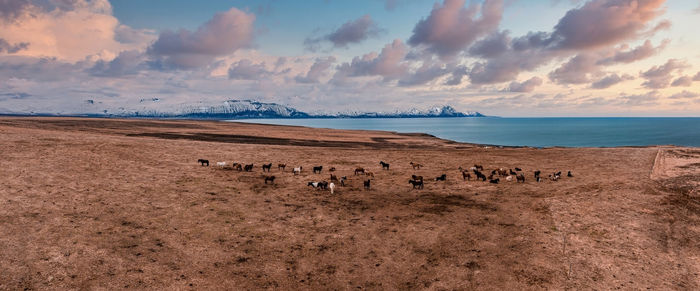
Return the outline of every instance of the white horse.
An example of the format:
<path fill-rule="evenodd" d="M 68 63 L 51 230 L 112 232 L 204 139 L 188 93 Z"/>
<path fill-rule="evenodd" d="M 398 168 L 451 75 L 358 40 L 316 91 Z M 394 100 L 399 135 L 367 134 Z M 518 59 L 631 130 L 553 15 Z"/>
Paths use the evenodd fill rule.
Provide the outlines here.
<path fill-rule="evenodd" d="M 329 186 L 329 188 L 332 195 L 334 192 L 335 187 L 336 187 L 334 183 L 331 182 Z"/>
<path fill-rule="evenodd" d="M 296 175 L 300 174 L 302 169 L 302 167 L 296 167 L 294 168 L 293 169 L 293 174 Z"/>
<path fill-rule="evenodd" d="M 225 162 L 217 162 L 216 164 L 219 168 L 223 168 L 228 164 Z"/>

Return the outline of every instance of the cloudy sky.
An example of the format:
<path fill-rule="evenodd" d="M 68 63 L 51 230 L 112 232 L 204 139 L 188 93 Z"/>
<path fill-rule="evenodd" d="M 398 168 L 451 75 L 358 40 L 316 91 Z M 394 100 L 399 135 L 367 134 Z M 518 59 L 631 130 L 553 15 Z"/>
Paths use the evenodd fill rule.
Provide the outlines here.
<path fill-rule="evenodd" d="M 0 113 L 93 113 L 126 110 L 172 110 L 188 104 L 216 104 L 228 99 L 249 99 L 286 104 L 308 112 L 376 111 L 449 104 L 462 111 L 475 110 L 490 115 L 513 116 L 700 116 L 700 0 L 445 0 L 435 1 L 407 0 L 203 1 L 175 0 L 0 0 Z"/>

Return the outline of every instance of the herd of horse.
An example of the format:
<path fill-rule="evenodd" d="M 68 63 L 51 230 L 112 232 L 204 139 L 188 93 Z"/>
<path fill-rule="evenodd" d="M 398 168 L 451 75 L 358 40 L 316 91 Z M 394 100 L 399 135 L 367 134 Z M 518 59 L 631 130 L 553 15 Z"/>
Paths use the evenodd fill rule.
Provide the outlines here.
<path fill-rule="evenodd" d="M 523 170 L 518 167 L 511 169 L 500 168 L 491 170 L 490 172 L 484 170 L 482 165 L 477 164 L 467 169 L 462 167 L 458 167 L 464 181 L 472 181 L 472 174 L 474 174 L 475 181 L 487 181 L 492 184 L 499 184 L 502 178 L 510 183 L 515 177 L 516 183 L 525 183 L 526 178 Z M 339 177 L 333 173 L 336 171 L 335 167 L 331 167 L 327 170 L 331 172 L 329 182 L 324 180 L 318 181 L 310 181 L 306 185 L 316 189 L 327 190 L 334 194 L 337 182 L 342 188 L 347 185 L 348 176 L 343 176 Z M 229 163 L 225 162 L 217 162 L 215 165 L 221 169 L 226 169 L 250 172 L 254 169 L 254 164 Z M 357 167 L 354 171 L 355 176 L 364 176 L 367 178 L 363 180 L 363 188 L 367 190 L 371 189 L 371 180 L 375 176 L 373 172 L 361 167 Z M 415 189 L 424 189 L 424 177 L 413 174 L 408 182 Z M 561 178 L 562 172 L 558 171 L 553 173 L 548 176 L 549 180 L 553 181 L 557 181 Z M 273 175 L 264 175 L 264 184 L 274 184 L 276 177 Z M 541 176 L 542 172 L 536 169 L 533 173 L 534 180 L 539 183 L 543 180 Z M 270 173 L 273 163 L 262 164 L 262 169 L 263 173 Z M 448 175 L 443 173 L 439 176 L 435 177 L 433 181 L 440 182 L 445 182 Z M 383 171 L 390 171 L 390 164 L 383 161 L 379 162 Z M 312 169 L 313 174 L 321 174 L 323 170 L 323 166 L 314 166 Z M 292 168 L 292 175 L 300 175 L 302 171 L 302 166 Z M 420 169 L 423 165 L 411 161 L 410 164 L 414 170 Z M 210 166 L 209 161 L 205 159 L 199 159 L 198 162 L 202 166 Z M 278 167 L 279 172 L 284 172 L 286 168 L 286 164 L 280 163 Z M 568 171 L 566 177 L 573 177 L 572 171 Z M 490 173 L 488 176 L 484 173 Z"/>

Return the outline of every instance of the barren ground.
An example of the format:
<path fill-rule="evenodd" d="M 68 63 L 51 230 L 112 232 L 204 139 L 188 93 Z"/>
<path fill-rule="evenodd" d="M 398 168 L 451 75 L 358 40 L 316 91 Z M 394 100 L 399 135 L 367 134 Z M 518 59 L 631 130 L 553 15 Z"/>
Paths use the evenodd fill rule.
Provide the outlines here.
<path fill-rule="evenodd" d="M 445 141 L 425 135 L 369 131 L 350 131 L 214 122 L 57 118 L 4 118 L 0 118 L 0 289 L 369 289 L 380 290 L 391 289 L 658 289 L 699 290 L 700 284 L 700 149 L 678 147 L 547 149 L 486 147 Z M 526 184 L 462 181 L 458 166 L 468 167 L 476 163 L 490 169 L 522 167 L 527 176 Z M 336 175 L 350 178 L 350 186 L 338 188 L 335 194 L 306 187 L 308 181 L 328 180 L 330 166 L 337 167 Z M 413 190 L 407 182 L 412 173 L 431 178 L 447 173 L 447 182 L 426 181 L 425 190 Z M 574 177 L 536 183 L 531 174 L 537 168 L 546 175 L 555 171 L 573 171 Z M 216 169 L 215 161 L 255 163 L 253 173 Z M 352 175 L 355 166 L 373 170 L 372 190 L 362 190 L 362 177 Z M 260 165 L 272 162 L 275 185 L 264 185 Z M 202 167 L 196 162 L 200 157 L 210 160 L 213 167 Z M 300 177 L 290 174 L 293 166 L 304 166 Z M 311 167 L 323 164 L 323 174 L 311 174 Z M 415 172 L 409 164 L 412 160 L 426 166 Z M 381 171 L 380 159 L 391 164 L 391 171 Z M 275 165 L 286 162 L 288 168 L 282 173 Z"/>

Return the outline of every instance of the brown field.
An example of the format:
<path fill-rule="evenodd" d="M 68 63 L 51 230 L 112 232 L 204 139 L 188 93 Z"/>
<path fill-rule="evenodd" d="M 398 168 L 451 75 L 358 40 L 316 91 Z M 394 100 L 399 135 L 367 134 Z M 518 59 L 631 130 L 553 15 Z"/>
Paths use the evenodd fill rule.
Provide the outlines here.
<path fill-rule="evenodd" d="M 529 289 L 700 289 L 700 149 L 678 147 L 547 149 L 486 147 L 441 140 L 427 135 L 369 131 L 351 131 L 217 122 L 55 118 L 0 118 L 0 289 L 303 289 L 441 290 L 466 289 L 516 290 Z M 469 167 L 476 163 L 490 169 L 520 167 L 526 172 L 527 183 L 462 181 L 458 166 Z M 306 186 L 308 181 L 328 180 L 331 165 L 339 176 L 349 176 L 349 187 L 339 187 L 334 195 Z M 539 168 L 545 177 L 555 171 L 573 171 L 574 177 L 536 183 L 531 173 Z M 217 160 L 256 164 L 252 172 L 216 169 Z M 362 190 L 363 177 L 352 175 L 356 166 L 374 171 L 371 191 Z M 272 162 L 275 185 L 264 185 L 260 164 Z M 426 177 L 425 190 L 413 190 L 407 181 L 413 173 Z M 197 165 L 198 158 L 210 159 L 212 167 Z M 315 165 L 325 166 L 322 175 L 310 173 Z M 300 177 L 290 173 L 294 166 L 304 166 Z M 391 163 L 391 171 L 382 171 L 379 160 Z M 447 182 L 429 180 L 446 172 Z M 413 172 L 410 161 L 425 165 Z M 278 171 L 277 163 L 287 163 L 286 172 Z"/>

